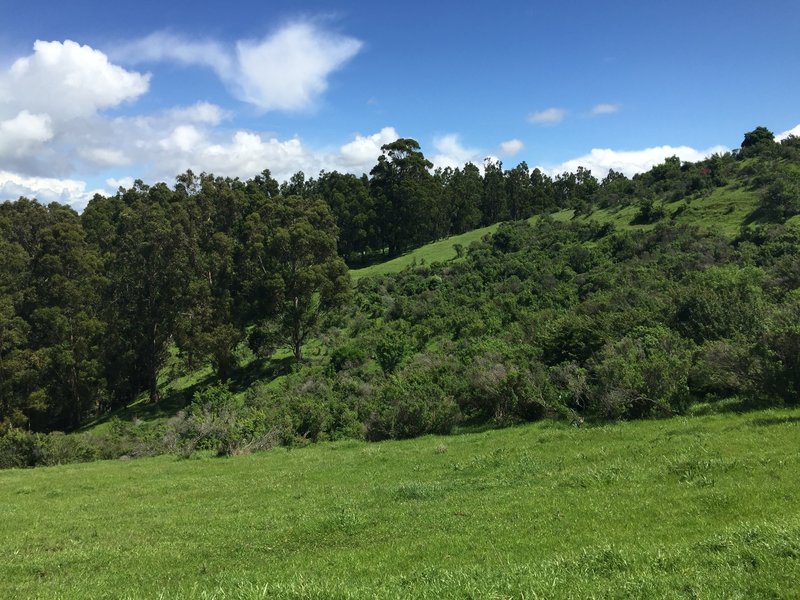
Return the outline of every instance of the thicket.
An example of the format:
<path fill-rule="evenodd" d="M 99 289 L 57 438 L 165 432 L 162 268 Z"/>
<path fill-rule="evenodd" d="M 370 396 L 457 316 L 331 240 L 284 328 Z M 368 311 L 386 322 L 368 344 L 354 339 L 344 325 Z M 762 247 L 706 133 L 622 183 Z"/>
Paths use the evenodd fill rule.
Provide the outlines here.
<path fill-rule="evenodd" d="M 767 131 L 748 133 L 740 151 L 690 164 L 671 159 L 632 180 L 612 172 L 600 183 L 584 169 L 552 179 L 523 165 L 505 173 L 497 164 L 432 173 L 412 139 L 388 145 L 369 179 L 328 172 L 308 181 L 300 174 L 281 186 L 266 173 L 246 182 L 185 173 L 174 187 L 138 184 L 109 198 L 97 196 L 80 216 L 62 205 L 43 206 L 26 199 L 0 205 L 0 467 L 209 449 L 225 455 L 270 446 L 355 436 L 375 440 L 448 432 L 458 424 L 503 423 L 551 417 L 573 420 L 665 416 L 683 412 L 694 402 L 734 401 L 740 406 L 797 403 L 800 392 L 800 233 L 783 222 L 800 211 L 800 145 L 795 137 L 776 144 Z M 350 259 L 402 248 L 494 219 L 521 218 L 537 212 L 544 215 L 535 226 L 519 220 L 502 225 L 494 235 L 461 251 L 456 262 L 412 267 L 400 274 L 361 279 L 353 290 L 337 250 L 351 246 Z M 199 391 L 187 407 L 166 425 L 117 421 L 102 434 L 58 434 L 125 405 L 142 392 L 159 402 L 158 376 L 167 358 L 175 353 L 186 371 L 211 363 L 220 385 Z M 706 193 L 723 184 L 758 189 L 762 202 L 734 241 L 696 227 L 677 227 L 663 208 L 664 202 Z M 266 362 L 279 346 L 290 348 L 296 363 L 280 382 L 255 382 L 242 394 L 227 385 L 245 346 Z M 545 216 L 548 209 L 569 207 L 578 212 L 638 204 L 640 220 L 657 222 L 652 232 L 624 232 L 607 225 L 558 224 Z M 373 246 L 353 246 L 347 218 L 366 226 L 387 220 Z M 303 347 L 312 336 L 319 340 L 324 357 L 303 361 Z M 436 231 L 420 232 L 436 223 L 447 223 Z"/>

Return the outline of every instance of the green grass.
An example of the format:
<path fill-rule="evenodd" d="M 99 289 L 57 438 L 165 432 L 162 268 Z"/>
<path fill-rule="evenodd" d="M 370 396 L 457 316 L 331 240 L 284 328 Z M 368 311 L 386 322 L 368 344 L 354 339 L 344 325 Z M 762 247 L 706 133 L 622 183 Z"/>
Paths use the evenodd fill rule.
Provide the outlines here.
<path fill-rule="evenodd" d="M 495 431 L 376 444 L 344 442 L 223 459 L 163 457 L 0 472 L 0 598 L 18 598 L 797 598 L 800 575 L 800 410 L 775 410 L 739 415 L 733 413 L 580 428 L 548 422 Z"/>
<path fill-rule="evenodd" d="M 734 186 L 715 188 L 710 194 L 665 204 L 666 217 L 659 222 L 673 221 L 680 224 L 697 225 L 726 236 L 732 237 L 738 234 L 742 226 L 748 224 L 751 216 L 758 206 L 758 193 Z M 622 230 L 644 230 L 653 228 L 656 223 L 646 224 L 631 224 L 638 212 L 638 207 L 633 205 L 620 208 L 599 209 L 588 215 L 583 215 L 573 219 L 573 210 L 565 210 L 553 213 L 553 219 L 560 221 L 568 221 L 610 223 Z"/>
<path fill-rule="evenodd" d="M 441 262 L 449 261 L 456 258 L 455 244 L 461 244 L 466 248 L 474 241 L 479 241 L 484 235 L 493 233 L 499 225 L 495 224 L 431 243 L 411 251 L 391 260 L 359 269 L 354 269 L 350 271 L 351 276 L 354 281 L 364 277 L 400 272 L 409 265 L 414 264 Z"/>
<path fill-rule="evenodd" d="M 681 200 L 664 205 L 668 215 L 662 221 L 672 219 L 678 223 L 698 225 L 730 237 L 739 233 L 741 226 L 748 224 L 748 219 L 758 205 L 758 193 L 735 186 L 728 186 L 715 189 L 707 196 Z M 350 271 L 354 281 L 364 277 L 396 273 L 413 264 L 451 261 L 456 258 L 455 244 L 460 244 L 467 248 L 471 242 L 479 240 L 485 235 L 493 232 L 498 228 L 496 224 L 425 245 L 389 261 Z M 638 211 L 638 206 L 631 205 L 620 208 L 599 209 L 590 214 L 574 218 L 579 222 L 589 222 L 610 223 L 623 230 L 650 229 L 656 224 L 631 224 Z M 562 210 L 551 215 L 555 220 L 564 222 L 573 220 L 574 211 Z M 540 217 L 535 216 L 528 220 L 535 221 Z"/>

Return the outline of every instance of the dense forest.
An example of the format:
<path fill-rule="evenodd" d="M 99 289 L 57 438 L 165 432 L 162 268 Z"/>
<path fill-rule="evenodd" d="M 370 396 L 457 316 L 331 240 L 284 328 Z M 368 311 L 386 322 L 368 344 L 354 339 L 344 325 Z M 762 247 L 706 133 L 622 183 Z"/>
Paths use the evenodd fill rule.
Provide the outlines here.
<path fill-rule="evenodd" d="M 70 431 L 124 407 L 143 395 L 153 404 L 163 401 L 159 376 L 169 360 L 188 373 L 210 363 L 215 377 L 196 390 L 185 411 L 143 437 L 133 426 L 117 427 L 153 452 L 169 447 L 218 447 L 226 453 L 250 444 L 358 437 L 375 440 L 449 431 L 458 423 L 504 423 L 549 417 L 574 420 L 678 415 L 696 401 L 759 406 L 800 403 L 800 227 L 785 222 L 800 211 L 800 138 L 777 141 L 761 126 L 745 135 L 740 149 L 691 164 L 674 157 L 633 179 L 612 171 L 600 181 L 585 169 L 552 177 L 523 163 L 506 170 L 499 161 L 435 171 L 414 140 L 402 139 L 387 145 L 368 177 L 326 171 L 311 179 L 300 173 L 280 184 L 266 171 L 247 181 L 186 172 L 173 185 L 137 183 L 111 197 L 95 196 L 82 213 L 24 198 L 0 206 L 0 434 L 5 444 L 44 443 L 36 432 Z M 756 192 L 759 203 L 733 240 L 707 226 L 676 225 L 665 204 L 684 199 L 683 208 L 724 186 Z M 347 269 L 394 257 L 428 242 L 502 221 L 496 233 L 459 251 L 459 259 L 351 282 Z M 633 223 L 653 225 L 635 232 L 600 223 L 557 222 L 548 215 L 567 208 L 576 216 L 635 206 Z M 262 365 L 275 362 L 281 377 L 258 377 L 241 385 L 243 355 Z M 289 351 L 288 360 L 274 360 L 282 347 Z M 313 342 L 314 357 L 303 354 Z M 84 449 L 82 456 L 105 456 Z"/>

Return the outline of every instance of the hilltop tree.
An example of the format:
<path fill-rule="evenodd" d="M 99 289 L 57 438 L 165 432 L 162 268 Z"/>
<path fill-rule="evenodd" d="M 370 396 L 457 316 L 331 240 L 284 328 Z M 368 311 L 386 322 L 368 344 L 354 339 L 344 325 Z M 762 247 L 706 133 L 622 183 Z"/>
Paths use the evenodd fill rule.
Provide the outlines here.
<path fill-rule="evenodd" d="M 409 247 L 422 241 L 421 230 L 431 215 L 426 213 L 426 208 L 430 207 L 434 193 L 434 182 L 429 170 L 433 166 L 424 156 L 416 139 L 400 139 L 382 146 L 382 154 L 378 159 L 378 163 L 371 171 L 370 192 L 375 200 L 382 241 L 387 248 L 390 256 L 396 256 Z"/>

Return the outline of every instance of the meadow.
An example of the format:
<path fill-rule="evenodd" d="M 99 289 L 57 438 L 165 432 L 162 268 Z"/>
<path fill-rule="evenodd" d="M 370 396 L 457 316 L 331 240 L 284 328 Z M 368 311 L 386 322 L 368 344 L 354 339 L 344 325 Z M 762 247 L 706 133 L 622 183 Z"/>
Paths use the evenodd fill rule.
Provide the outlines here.
<path fill-rule="evenodd" d="M 224 458 L 203 455 L 189 460 L 166 456 L 131 461 L 119 460 L 0 472 L 0 597 L 7 598 L 678 598 L 797 598 L 800 575 L 800 456 L 797 451 L 800 409 L 727 413 L 578 427 L 550 421 L 499 429 L 376 443 L 345 441 Z"/>

